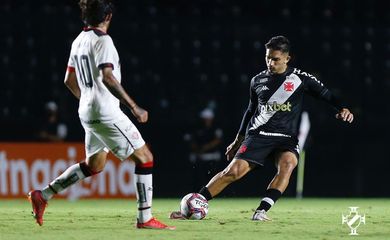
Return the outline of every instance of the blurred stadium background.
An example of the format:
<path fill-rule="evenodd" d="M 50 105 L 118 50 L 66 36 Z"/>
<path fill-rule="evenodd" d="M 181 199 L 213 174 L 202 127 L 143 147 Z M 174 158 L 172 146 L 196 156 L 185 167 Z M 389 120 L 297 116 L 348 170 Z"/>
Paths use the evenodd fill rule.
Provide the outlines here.
<path fill-rule="evenodd" d="M 390 88 L 390 16 L 388 12 L 390 2 L 369 0 L 358 1 L 348 0 L 343 1 L 333 0 L 316 1 L 304 0 L 291 1 L 285 0 L 233 1 L 211 0 L 183 1 L 168 0 L 164 1 L 116 1 L 117 9 L 109 32 L 118 50 L 121 60 L 123 85 L 139 104 L 150 111 L 150 123 L 138 127 L 151 147 L 156 159 L 155 176 L 155 197 L 180 197 L 192 188 L 190 178 L 192 169 L 188 161 L 188 147 L 183 140 L 183 135 L 197 124 L 199 112 L 207 106 L 214 107 L 217 122 L 224 132 L 224 147 L 232 141 L 238 129 L 242 115 L 247 106 L 249 82 L 252 76 L 265 69 L 264 56 L 264 44 L 273 35 L 286 35 L 292 43 L 292 60 L 291 64 L 315 75 L 346 102 L 355 114 L 355 122 L 350 126 L 335 120 L 333 110 L 324 103 L 308 98 L 305 107 L 309 114 L 312 125 L 307 144 L 304 196 L 329 197 L 390 197 L 390 188 L 384 186 L 390 165 L 389 157 L 385 152 L 389 144 L 390 109 L 387 98 Z M 77 116 L 77 102 L 62 83 L 72 40 L 76 37 L 82 28 L 77 0 L 43 1 L 2 0 L 0 4 L 1 32 L 0 69 L 2 73 L 0 99 L 0 145 L 9 144 L 27 156 L 29 152 L 20 143 L 24 142 L 33 143 L 40 141 L 37 137 L 44 114 L 44 105 L 49 101 L 57 102 L 61 120 L 68 126 L 68 133 L 64 144 L 83 143 L 84 133 Z M 274 171 L 272 164 L 252 174 L 224 191 L 224 196 L 261 196 Z M 42 149 L 35 153 L 37 159 L 46 159 L 54 149 L 48 145 L 43 145 Z M 293 180 L 285 195 L 294 196 L 295 189 Z M 7 166 L 1 165 L 3 176 L 0 181 L 4 180 Z"/>

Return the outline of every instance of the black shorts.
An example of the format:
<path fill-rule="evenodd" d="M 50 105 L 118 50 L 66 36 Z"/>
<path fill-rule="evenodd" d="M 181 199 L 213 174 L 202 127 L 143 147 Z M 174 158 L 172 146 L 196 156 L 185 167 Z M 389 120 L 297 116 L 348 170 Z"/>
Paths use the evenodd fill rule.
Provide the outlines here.
<path fill-rule="evenodd" d="M 245 160 L 249 162 L 254 164 L 263 166 L 267 159 L 272 161 L 275 157 L 275 154 L 285 151 L 289 151 L 295 154 L 298 161 L 299 157 L 299 149 L 298 142 L 297 138 L 291 137 L 267 136 L 248 136 L 242 143 L 235 156 L 235 158 Z"/>

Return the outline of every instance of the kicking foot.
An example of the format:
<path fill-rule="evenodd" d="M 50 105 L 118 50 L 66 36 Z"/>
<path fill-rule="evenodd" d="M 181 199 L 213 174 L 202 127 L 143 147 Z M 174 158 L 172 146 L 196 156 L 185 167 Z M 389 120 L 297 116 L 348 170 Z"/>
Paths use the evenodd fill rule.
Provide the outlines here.
<path fill-rule="evenodd" d="M 144 223 L 140 223 L 137 218 L 137 222 L 136 227 L 142 229 L 142 228 L 147 229 L 163 229 L 174 230 L 177 228 L 173 226 L 168 226 L 161 222 L 156 219 L 157 218 L 152 217 L 150 220 Z"/>
<path fill-rule="evenodd" d="M 45 209 L 47 205 L 47 201 L 43 199 L 42 194 L 40 190 L 33 190 L 28 193 L 28 197 L 32 205 L 33 213 L 32 211 L 33 216 L 36 220 L 36 221 L 41 227 L 43 224 L 43 216 Z"/>
<path fill-rule="evenodd" d="M 252 217 L 252 220 L 257 221 L 273 221 L 266 215 L 266 211 L 264 210 L 256 210 Z"/>
<path fill-rule="evenodd" d="M 172 219 L 179 220 L 177 219 L 182 220 L 186 219 L 181 213 L 180 211 L 174 211 L 170 214 L 169 218 Z"/>

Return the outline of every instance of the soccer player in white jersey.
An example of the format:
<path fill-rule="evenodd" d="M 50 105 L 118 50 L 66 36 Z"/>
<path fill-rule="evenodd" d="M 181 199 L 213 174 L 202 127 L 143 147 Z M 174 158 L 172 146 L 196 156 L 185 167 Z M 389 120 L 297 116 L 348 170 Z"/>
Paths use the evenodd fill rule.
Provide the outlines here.
<path fill-rule="evenodd" d="M 176 228 L 165 225 L 152 216 L 151 210 L 152 202 L 152 181 L 153 155 L 147 147 L 137 128 L 121 110 L 119 106 L 121 102 L 128 107 L 139 122 L 144 124 L 148 119 L 148 112 L 140 107 L 136 103 L 126 92 L 120 84 L 121 79 L 120 66 L 118 54 L 111 38 L 107 33 L 111 21 L 113 6 L 110 0 L 80 0 L 79 4 L 82 12 L 82 18 L 86 26 L 73 43 L 64 82 L 75 97 L 79 99 L 79 107 L 78 111 L 81 123 L 85 131 L 85 140 L 86 160 L 71 166 L 63 173 L 42 190 L 33 190 L 28 194 L 32 204 L 34 216 L 39 225 L 43 225 L 43 214 L 48 201 L 56 194 L 85 178 L 100 173 L 104 169 L 109 149 L 121 160 L 131 159 L 136 164 L 135 171 L 136 193 L 138 209 L 136 228 L 169 229 Z"/>

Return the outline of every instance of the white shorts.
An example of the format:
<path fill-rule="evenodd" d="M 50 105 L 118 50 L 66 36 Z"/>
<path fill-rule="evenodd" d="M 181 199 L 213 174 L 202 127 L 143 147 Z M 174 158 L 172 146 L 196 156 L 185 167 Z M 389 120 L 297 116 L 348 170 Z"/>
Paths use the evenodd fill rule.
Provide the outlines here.
<path fill-rule="evenodd" d="M 109 150 L 121 160 L 125 160 L 137 149 L 141 148 L 145 143 L 140 133 L 136 127 L 127 116 L 114 123 L 102 123 L 98 121 L 93 123 L 88 123 L 81 121 L 83 127 L 85 131 L 85 149 L 87 158 L 99 152 L 103 151 L 108 152 Z"/>

